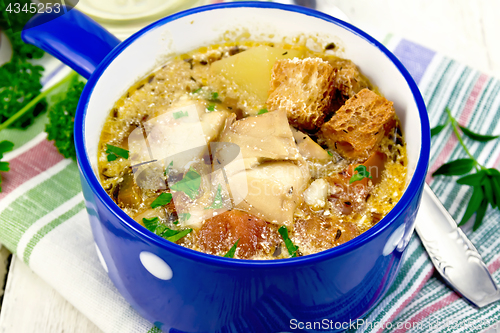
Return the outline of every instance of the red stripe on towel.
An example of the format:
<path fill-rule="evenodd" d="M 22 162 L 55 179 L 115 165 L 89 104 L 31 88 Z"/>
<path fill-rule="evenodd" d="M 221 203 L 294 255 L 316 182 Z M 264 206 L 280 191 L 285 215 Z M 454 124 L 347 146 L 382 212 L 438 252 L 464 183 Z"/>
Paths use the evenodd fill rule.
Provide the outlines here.
<path fill-rule="evenodd" d="M 2 174 L 3 179 L 2 184 L 2 192 L 0 192 L 0 200 L 8 194 L 27 181 L 48 169 L 64 159 L 61 154 L 60 156 L 52 141 L 44 140 L 20 155 L 9 161 L 10 171 Z"/>

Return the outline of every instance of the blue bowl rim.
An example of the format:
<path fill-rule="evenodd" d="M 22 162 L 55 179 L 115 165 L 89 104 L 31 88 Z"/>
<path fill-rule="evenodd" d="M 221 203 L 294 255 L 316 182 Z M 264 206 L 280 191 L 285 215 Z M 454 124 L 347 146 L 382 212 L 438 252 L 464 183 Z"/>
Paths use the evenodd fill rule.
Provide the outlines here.
<path fill-rule="evenodd" d="M 418 195 L 426 176 L 430 153 L 430 126 L 425 104 L 416 83 L 401 62 L 382 44 L 366 33 L 348 23 L 318 11 L 303 7 L 269 2 L 263 2 L 241 1 L 243 2 L 219 3 L 193 8 L 168 16 L 153 23 L 134 34 L 114 48 L 103 60 L 98 66 L 89 79 L 80 98 L 75 117 L 75 129 L 82 129 L 81 131 L 75 130 L 74 137 L 78 163 L 80 170 L 93 192 L 110 211 L 114 213 L 124 226 L 131 229 L 147 241 L 176 254 L 200 262 L 232 268 L 249 268 L 254 269 L 295 265 L 312 264 L 349 252 L 370 241 L 386 229 L 406 210 L 414 197 Z M 133 42 L 149 31 L 167 23 L 192 14 L 206 11 L 240 7 L 255 8 L 266 8 L 290 11 L 315 17 L 339 26 L 360 37 L 377 48 L 391 60 L 405 79 L 412 93 L 419 112 L 421 124 L 421 136 L 422 140 L 419 158 L 414 174 L 404 194 L 392 210 L 380 221 L 364 233 L 349 241 L 336 247 L 314 254 L 294 258 L 267 260 L 251 260 L 226 258 L 208 254 L 183 247 L 160 237 L 142 227 L 117 206 L 102 187 L 91 167 L 84 143 L 85 119 L 89 99 L 100 76 L 118 55 Z"/>

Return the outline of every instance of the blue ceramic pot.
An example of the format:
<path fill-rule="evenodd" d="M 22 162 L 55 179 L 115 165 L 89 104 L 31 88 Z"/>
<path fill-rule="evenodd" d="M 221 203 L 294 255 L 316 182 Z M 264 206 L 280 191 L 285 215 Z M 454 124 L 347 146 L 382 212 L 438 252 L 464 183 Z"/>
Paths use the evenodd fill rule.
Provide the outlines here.
<path fill-rule="evenodd" d="M 112 281 L 127 301 L 143 316 L 167 332 L 274 332 L 306 329 L 305 323 L 316 323 L 310 331 L 330 330 L 340 331 L 372 309 L 388 290 L 396 275 L 413 229 L 428 164 L 430 144 L 429 123 L 424 103 L 415 83 L 400 62 L 381 44 L 363 32 L 349 24 L 324 14 L 304 8 L 263 2 L 238 2 L 194 8 L 162 19 L 140 31 L 121 43 L 89 18 L 75 10 L 40 25 L 32 24 L 33 28 L 23 31 L 23 40 L 39 46 L 58 57 L 88 79 L 78 107 L 75 123 L 75 141 L 83 191 L 98 253 Z M 209 255 L 184 248 L 155 235 L 136 223 L 115 204 L 100 185 L 96 173 L 98 140 L 103 123 L 113 105 L 132 84 L 159 66 L 169 55 L 182 53 L 220 41 L 222 36 L 235 29 L 240 32 L 249 31 L 254 39 L 278 39 L 302 35 L 335 42 L 342 51 L 341 56 L 353 60 L 389 100 L 393 101 L 406 136 L 409 172 L 406 191 L 393 210 L 372 228 L 351 241 L 321 253 L 296 258 L 268 261 L 237 260 Z"/>

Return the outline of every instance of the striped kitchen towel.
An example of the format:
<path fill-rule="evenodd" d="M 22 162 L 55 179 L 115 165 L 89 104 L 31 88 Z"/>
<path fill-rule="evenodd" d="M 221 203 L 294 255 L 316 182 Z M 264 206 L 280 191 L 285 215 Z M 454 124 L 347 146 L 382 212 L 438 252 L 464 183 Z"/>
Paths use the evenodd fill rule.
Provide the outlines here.
<path fill-rule="evenodd" d="M 73 161 L 62 158 L 43 132 L 46 116 L 42 116 L 26 131 L 7 130 L 0 132 L 0 140 L 8 139 L 15 141 L 16 149 L 4 156 L 11 164 L 11 171 L 3 174 L 2 191 L 0 195 L 0 242 L 28 264 L 30 268 L 105 332 L 145 332 L 157 330 L 131 308 L 113 286 L 99 262 L 86 213 L 80 186 L 77 166 Z M 418 238 L 414 236 L 411 241 L 398 277 L 384 299 L 351 331 L 364 332 L 481 332 L 500 321 L 500 305 L 494 304 L 480 310 L 473 307 L 448 288 L 434 273 L 432 265 Z M 443 123 L 445 118 L 444 109 L 447 105 L 461 124 L 481 133 L 500 133 L 500 81 L 408 41 L 388 35 L 384 41 L 408 69 L 418 84 L 426 102 L 432 126 Z M 500 282 L 500 212 L 489 208 L 482 226 L 472 234 L 469 224 L 463 228 L 479 250 L 495 279 Z M 456 220 L 461 217 L 472 192 L 467 186 L 459 186 L 450 178 L 428 176 L 427 181 Z M 444 162 L 466 156 L 450 129 L 446 129 L 432 140 L 430 174 Z M 467 142 L 471 152 L 486 166 L 500 168 L 500 145 L 496 142 L 485 143 Z"/>

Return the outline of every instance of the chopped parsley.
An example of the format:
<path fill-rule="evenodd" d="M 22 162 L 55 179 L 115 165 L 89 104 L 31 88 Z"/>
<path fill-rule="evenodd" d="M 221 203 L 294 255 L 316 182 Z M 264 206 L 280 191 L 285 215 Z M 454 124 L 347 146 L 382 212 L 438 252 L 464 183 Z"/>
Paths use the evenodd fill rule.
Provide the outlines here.
<path fill-rule="evenodd" d="M 264 108 L 260 110 L 259 109 L 258 115 L 264 114 L 268 112 L 269 111 L 265 108 Z"/>
<path fill-rule="evenodd" d="M 206 109 L 211 112 L 214 111 L 215 111 L 215 104 L 209 104 Z"/>
<path fill-rule="evenodd" d="M 362 165 L 357 166 L 354 170 L 358 172 L 351 177 L 349 182 L 350 184 L 356 181 L 359 181 L 365 178 L 369 178 L 371 179 L 372 177 L 368 171 L 366 170 L 366 166 Z"/>
<path fill-rule="evenodd" d="M 191 229 L 187 229 L 180 231 L 173 235 L 168 237 L 163 237 L 166 239 L 172 242 L 175 242 L 179 240 L 184 237 L 191 232 L 192 232 L 193 229 L 189 228 Z"/>
<path fill-rule="evenodd" d="M 179 112 L 174 112 L 173 115 L 174 119 L 178 119 L 184 117 L 188 117 L 188 112 L 186 111 L 177 111 Z"/>
<path fill-rule="evenodd" d="M 285 243 L 285 245 L 291 257 L 297 257 L 298 246 L 294 245 L 290 238 L 289 239 L 287 227 L 283 225 L 278 230 L 278 231 L 282 237 Z"/>
<path fill-rule="evenodd" d="M 170 193 L 162 193 L 150 204 L 151 208 L 155 208 L 158 207 L 163 206 L 171 202 L 172 198 L 172 194 Z"/>
<path fill-rule="evenodd" d="M 333 153 L 329 151 L 327 151 L 327 152 L 329 156 L 333 156 Z"/>
<path fill-rule="evenodd" d="M 158 226 L 159 219 L 158 217 L 155 217 L 151 218 L 143 218 L 142 221 L 144 225 L 149 231 L 154 232 L 155 232 Z"/>
<path fill-rule="evenodd" d="M 182 213 L 178 214 L 180 220 L 184 221 L 182 222 L 189 220 L 189 219 L 191 216 L 191 214 L 189 213 Z"/>
<path fill-rule="evenodd" d="M 213 101 L 218 101 L 219 94 L 217 93 L 219 92 L 213 92 L 211 95 L 211 96 L 210 100 Z"/>
<path fill-rule="evenodd" d="M 150 231 L 161 237 L 166 239 L 172 242 L 175 242 L 182 238 L 188 234 L 192 231 L 192 229 L 178 230 L 173 230 L 164 225 L 159 223 L 159 217 L 154 217 L 149 219 L 144 217 L 142 220 L 146 228 Z"/>
<path fill-rule="evenodd" d="M 126 159 L 130 158 L 129 157 L 129 151 L 125 149 L 111 145 L 107 144 L 106 147 L 107 145 L 106 153 L 108 154 L 106 159 L 110 162 L 115 160 L 119 157 Z"/>
<path fill-rule="evenodd" d="M 192 92 L 192 94 L 196 94 L 200 92 L 202 89 L 202 87 L 201 87 L 197 89 Z"/>
<path fill-rule="evenodd" d="M 217 190 L 213 203 L 208 207 L 204 208 L 207 209 L 219 209 L 223 208 L 223 203 L 221 190 L 222 190 L 221 186 L 219 183 Z"/>
<path fill-rule="evenodd" d="M 239 240 L 239 238 L 230 249 L 224 256 L 224 257 L 229 258 L 234 258 L 234 257 L 237 247 Z"/>
<path fill-rule="evenodd" d="M 169 174 L 171 169 L 173 168 L 173 161 L 171 161 L 169 165 L 167 167 L 164 172 L 164 176 L 168 176 L 166 175 Z"/>
<path fill-rule="evenodd" d="M 199 188 L 201 184 L 201 177 L 199 173 L 191 167 L 188 172 L 184 175 L 183 179 L 177 182 L 170 186 L 171 189 L 175 191 L 181 191 L 185 193 L 191 200 L 195 199 L 198 193 Z"/>

